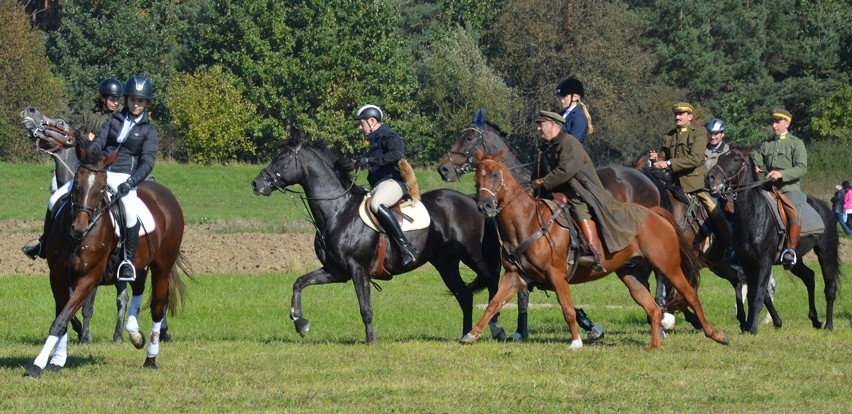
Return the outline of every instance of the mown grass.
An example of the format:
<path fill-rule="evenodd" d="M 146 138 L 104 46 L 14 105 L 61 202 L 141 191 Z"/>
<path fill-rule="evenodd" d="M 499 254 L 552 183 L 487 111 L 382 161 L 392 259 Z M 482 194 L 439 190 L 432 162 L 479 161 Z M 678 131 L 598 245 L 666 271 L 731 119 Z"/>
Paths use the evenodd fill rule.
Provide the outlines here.
<path fill-rule="evenodd" d="M 191 297 L 184 310 L 169 321 L 175 341 L 161 345 L 158 372 L 141 368 L 145 354 L 129 345 L 109 343 L 114 315 L 111 289 L 101 290 L 94 322 L 95 344 L 71 344 L 69 361 L 64 371 L 34 380 L 20 376 L 41 348 L 53 311 L 45 278 L 13 277 L 3 278 L 0 342 L 0 411 L 82 412 L 167 410 L 174 412 L 599 412 L 846 412 L 852 392 L 852 330 L 848 326 L 852 305 L 842 294 L 837 304 L 835 332 L 812 329 L 806 317 L 806 299 L 803 285 L 782 275 L 778 285 L 778 306 L 785 323 L 780 331 L 763 326 L 758 336 L 740 334 L 733 316 L 732 288 L 717 277 L 705 273 L 700 294 L 710 321 L 730 335 L 730 346 L 717 345 L 679 320 L 678 331 L 664 339 L 661 351 L 647 352 L 649 337 L 643 312 L 631 301 L 625 288 L 615 277 L 573 288 L 576 302 L 607 328 L 606 339 L 577 351 L 567 349 L 567 330 L 553 294 L 532 292 L 531 339 L 524 343 L 497 343 L 485 337 L 471 347 L 456 343 L 461 328 L 460 310 L 433 271 L 418 271 L 382 283 L 382 292 L 373 291 L 374 319 L 380 343 L 368 347 L 351 283 L 307 288 L 303 308 L 313 327 L 305 339 L 296 334 L 288 317 L 291 284 L 296 275 L 201 275 L 189 285 Z M 511 303 L 502 313 L 501 324 L 511 329 L 517 313 Z M 478 294 L 475 317 L 481 316 L 486 295 Z M 150 326 L 148 313 L 142 313 L 143 330 Z"/>

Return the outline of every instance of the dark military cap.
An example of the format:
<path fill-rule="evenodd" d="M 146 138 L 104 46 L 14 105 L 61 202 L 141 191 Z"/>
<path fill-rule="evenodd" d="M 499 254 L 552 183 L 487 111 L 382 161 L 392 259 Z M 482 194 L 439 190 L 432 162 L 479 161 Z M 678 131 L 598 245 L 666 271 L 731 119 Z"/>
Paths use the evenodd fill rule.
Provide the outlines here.
<path fill-rule="evenodd" d="M 548 111 L 539 111 L 539 117 L 536 123 L 539 123 L 545 121 L 551 121 L 555 122 L 559 124 L 564 124 L 565 120 L 562 116 L 556 113 Z"/>
<path fill-rule="evenodd" d="M 576 94 L 580 96 L 580 97 L 584 97 L 584 89 L 583 85 L 580 81 L 573 77 L 569 77 L 562 80 L 558 85 L 556 89 L 556 95 L 562 97 L 566 96 L 570 94 Z"/>

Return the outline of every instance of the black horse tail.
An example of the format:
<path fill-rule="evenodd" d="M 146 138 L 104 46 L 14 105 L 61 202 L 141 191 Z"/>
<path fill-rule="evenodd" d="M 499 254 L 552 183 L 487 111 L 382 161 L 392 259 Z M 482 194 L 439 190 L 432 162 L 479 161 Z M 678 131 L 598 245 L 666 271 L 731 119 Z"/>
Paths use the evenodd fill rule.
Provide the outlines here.
<path fill-rule="evenodd" d="M 651 210 L 665 218 L 671 225 L 677 235 L 680 255 L 681 259 L 681 269 L 688 282 L 693 288 L 697 290 L 700 284 L 700 270 L 702 265 L 695 251 L 692 247 L 686 240 L 681 232 L 672 214 L 662 207 L 655 207 Z M 674 310 L 683 311 L 687 309 L 687 304 L 683 297 L 675 290 L 672 298 L 668 301 L 667 306 L 669 310 Z"/>
<path fill-rule="evenodd" d="M 824 280 L 835 280 L 839 289 L 842 276 L 839 249 L 839 236 L 836 224 L 837 220 L 828 204 L 821 200 L 808 195 L 807 201 L 820 215 L 825 225 L 825 230 L 823 235 L 814 247 L 815 252 L 819 260 Z"/>

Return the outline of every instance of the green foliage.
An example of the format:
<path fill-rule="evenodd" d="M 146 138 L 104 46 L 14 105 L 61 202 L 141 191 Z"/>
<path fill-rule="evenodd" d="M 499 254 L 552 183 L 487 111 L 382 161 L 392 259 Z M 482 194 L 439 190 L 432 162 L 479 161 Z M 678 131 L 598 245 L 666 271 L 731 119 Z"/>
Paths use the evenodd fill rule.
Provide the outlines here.
<path fill-rule="evenodd" d="M 241 96 L 232 76 L 225 74 L 219 66 L 208 69 L 202 69 L 194 74 L 179 74 L 174 77 L 167 92 L 166 106 L 171 116 L 172 125 L 183 138 L 181 148 L 188 160 L 204 164 L 219 163 L 245 158 L 244 154 L 253 154 L 255 147 L 247 135 L 255 118 L 255 107 Z"/>
<path fill-rule="evenodd" d="M 38 31 L 31 29 L 30 20 L 19 1 L 0 0 L 0 49 L 0 126 L 0 159 L 30 159 L 35 154 L 32 143 L 26 138 L 19 114 L 24 107 L 31 106 L 55 117 L 63 116 L 64 102 L 60 80 L 51 74 L 51 67 L 45 52 L 45 41 Z"/>
<path fill-rule="evenodd" d="M 848 84 L 837 90 L 834 94 L 822 98 L 817 101 L 811 110 L 813 117 L 811 126 L 817 135 L 827 138 L 836 139 L 841 142 L 847 143 L 852 140 L 852 108 L 852 84 Z"/>

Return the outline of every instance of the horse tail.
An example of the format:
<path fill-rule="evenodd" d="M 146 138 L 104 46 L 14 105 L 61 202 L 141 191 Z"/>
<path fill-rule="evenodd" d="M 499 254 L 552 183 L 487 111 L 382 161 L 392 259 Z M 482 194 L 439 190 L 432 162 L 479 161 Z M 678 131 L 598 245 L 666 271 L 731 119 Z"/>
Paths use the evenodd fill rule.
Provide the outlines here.
<path fill-rule="evenodd" d="M 821 200 L 808 195 L 807 201 L 820 215 L 825 225 L 824 235 L 820 239 L 814 247 L 815 252 L 819 260 L 824 280 L 834 280 L 839 288 L 840 282 L 842 277 L 841 266 L 842 265 L 839 252 L 840 241 L 836 223 L 836 218 L 828 204 Z"/>
<path fill-rule="evenodd" d="M 180 275 L 181 271 L 193 280 L 190 263 L 182 253 L 179 254 L 169 274 L 168 307 L 169 314 L 174 317 L 178 310 L 182 307 L 186 300 L 187 294 L 186 286 Z"/>
<path fill-rule="evenodd" d="M 661 207 L 653 207 L 652 211 L 666 219 L 672 227 L 677 235 L 678 245 L 681 261 L 681 269 L 688 282 L 694 289 L 698 289 L 700 282 L 700 270 L 702 265 L 694 250 L 681 233 L 674 217 L 670 212 Z M 668 301 L 668 308 L 674 310 L 686 310 L 687 304 L 683 297 L 676 291 L 674 291 L 672 299 Z"/>
<path fill-rule="evenodd" d="M 420 192 L 415 173 L 412 167 L 406 159 L 401 159 L 398 163 L 399 168 L 405 184 L 408 189 L 409 194 L 412 199 L 416 200 L 420 200 Z"/>

